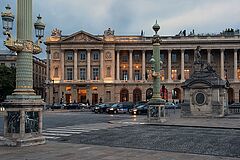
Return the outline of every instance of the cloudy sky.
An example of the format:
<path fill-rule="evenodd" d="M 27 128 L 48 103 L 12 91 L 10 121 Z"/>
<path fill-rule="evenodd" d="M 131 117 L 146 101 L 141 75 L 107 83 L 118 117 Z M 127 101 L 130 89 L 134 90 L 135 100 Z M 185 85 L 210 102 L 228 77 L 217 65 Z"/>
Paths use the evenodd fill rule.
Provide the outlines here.
<path fill-rule="evenodd" d="M 227 28 L 232 28 L 236 29 L 240 28 L 240 0 L 33 0 L 33 16 L 37 16 L 39 12 L 41 14 L 46 25 L 45 35 L 50 36 L 52 29 L 57 28 L 61 29 L 63 34 L 66 35 L 71 34 L 78 31 L 83 30 L 92 34 L 103 34 L 104 30 L 110 27 L 115 30 L 115 35 L 140 35 L 141 30 L 144 30 L 145 35 L 153 35 L 152 26 L 155 22 L 156 18 L 161 27 L 160 34 L 163 35 L 176 35 L 181 30 L 186 29 L 188 34 L 193 28 L 196 33 L 218 33 Z M 5 6 L 9 3 L 12 7 L 13 12 L 16 14 L 16 0 L 0 0 L 0 8 L 1 12 L 5 10 Z M 3 45 L 4 36 L 0 33 L 0 49 L 6 49 Z M 44 53 L 38 57 L 43 58 L 45 57 Z"/>

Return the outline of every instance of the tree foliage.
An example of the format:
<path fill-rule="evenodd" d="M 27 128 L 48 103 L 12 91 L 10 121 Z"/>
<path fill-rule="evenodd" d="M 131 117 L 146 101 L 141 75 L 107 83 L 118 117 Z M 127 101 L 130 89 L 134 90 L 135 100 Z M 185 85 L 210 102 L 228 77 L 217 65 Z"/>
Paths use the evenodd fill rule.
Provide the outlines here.
<path fill-rule="evenodd" d="M 16 80 L 16 69 L 17 68 L 13 67 L 10 68 L 4 65 L 0 65 L 0 102 L 4 100 L 5 99 L 7 95 L 11 95 L 13 92 L 15 88 Z"/>

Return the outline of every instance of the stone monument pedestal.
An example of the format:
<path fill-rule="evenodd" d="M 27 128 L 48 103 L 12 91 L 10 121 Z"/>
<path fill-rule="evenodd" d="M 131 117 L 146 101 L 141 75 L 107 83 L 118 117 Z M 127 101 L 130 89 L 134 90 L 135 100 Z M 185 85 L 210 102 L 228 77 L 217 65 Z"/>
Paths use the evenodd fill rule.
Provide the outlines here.
<path fill-rule="evenodd" d="M 7 98 L 3 104 L 5 108 L 4 117 L 4 138 L 3 145 L 12 146 L 29 146 L 43 144 L 45 143 L 45 137 L 42 136 L 42 117 L 43 107 L 44 103 L 40 96 L 32 95 L 12 95 L 7 97 Z"/>

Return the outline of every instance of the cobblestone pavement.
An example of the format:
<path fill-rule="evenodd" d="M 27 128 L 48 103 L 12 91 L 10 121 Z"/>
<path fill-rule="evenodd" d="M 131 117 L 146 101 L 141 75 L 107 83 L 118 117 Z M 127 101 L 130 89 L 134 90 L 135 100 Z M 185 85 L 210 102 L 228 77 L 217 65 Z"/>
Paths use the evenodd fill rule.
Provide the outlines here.
<path fill-rule="evenodd" d="M 115 128 L 98 130 L 71 136 L 72 137 L 63 137 L 58 140 L 70 143 L 88 144 L 95 145 L 101 145 L 115 147 L 123 147 L 128 148 L 143 149 L 163 151 L 180 152 L 184 153 L 199 154 L 232 157 L 236 157 L 240 158 L 240 154 L 239 150 L 240 146 L 240 130 L 232 129 L 201 128 L 188 127 L 166 126 L 139 125 L 134 125 L 130 126 L 127 126 Z"/>

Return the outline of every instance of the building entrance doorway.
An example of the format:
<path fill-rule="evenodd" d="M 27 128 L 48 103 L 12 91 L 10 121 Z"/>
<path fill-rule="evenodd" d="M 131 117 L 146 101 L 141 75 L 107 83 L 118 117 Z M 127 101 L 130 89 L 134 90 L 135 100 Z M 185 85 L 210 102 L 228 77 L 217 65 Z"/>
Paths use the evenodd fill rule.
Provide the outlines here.
<path fill-rule="evenodd" d="M 93 93 L 92 96 L 92 105 L 99 103 L 98 102 L 98 94 L 97 93 Z"/>
<path fill-rule="evenodd" d="M 67 105 L 68 104 L 71 103 L 71 94 L 65 94 L 66 100 Z"/>
<path fill-rule="evenodd" d="M 86 93 L 87 93 L 86 89 L 78 89 L 78 103 L 86 103 L 87 99 L 86 101 Z"/>

